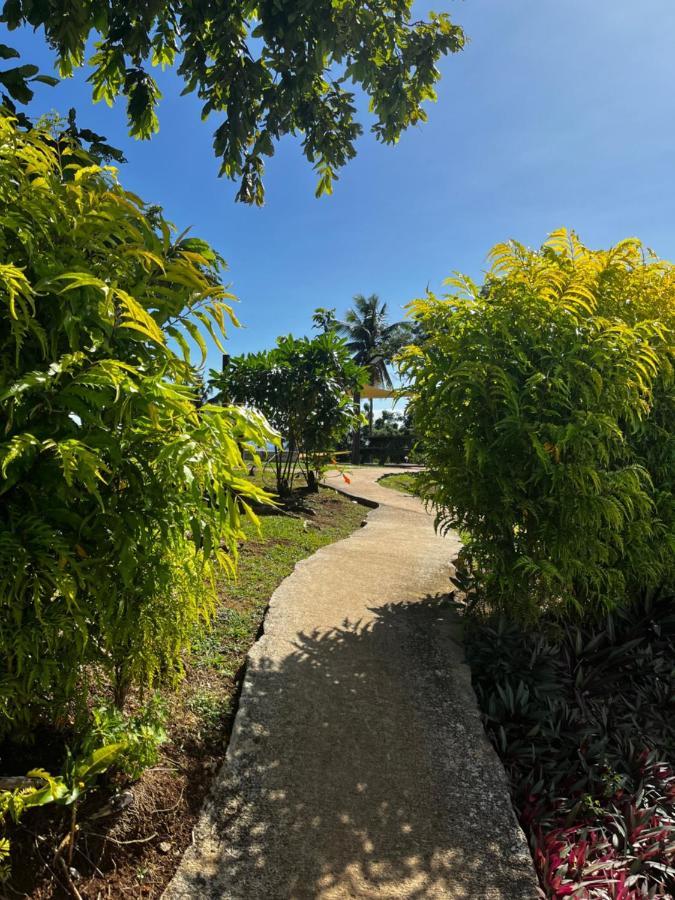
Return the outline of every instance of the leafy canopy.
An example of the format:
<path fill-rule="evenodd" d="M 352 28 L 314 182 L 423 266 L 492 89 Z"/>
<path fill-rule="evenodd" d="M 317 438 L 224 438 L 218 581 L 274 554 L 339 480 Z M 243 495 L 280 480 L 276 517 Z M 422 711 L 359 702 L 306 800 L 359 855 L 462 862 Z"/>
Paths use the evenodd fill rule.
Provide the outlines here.
<path fill-rule="evenodd" d="M 55 52 L 61 78 L 85 64 L 86 42 L 94 35 L 96 51 L 88 61 L 94 98 L 111 104 L 120 94 L 126 98 L 130 134 L 145 139 L 159 129 L 156 108 L 161 95 L 150 68 L 177 64 L 187 92 L 196 92 L 203 104 L 202 118 L 214 113 L 222 118 L 214 134 L 214 152 L 222 159 L 221 174 L 240 181 L 238 200 L 262 204 L 264 159 L 274 153 L 275 142 L 286 134 L 301 135 L 303 152 L 319 174 L 317 194 L 330 193 L 338 169 L 355 155 L 355 140 L 363 129 L 356 119 L 354 86 L 359 86 L 369 95 L 375 136 L 385 143 L 395 143 L 405 128 L 426 120 L 423 102 L 435 99 L 434 87 L 439 77 L 437 64 L 441 56 L 464 48 L 464 32 L 444 14 L 431 13 L 427 19 L 414 20 L 411 0 L 250 0 L 234 3 L 211 0 L 164 2 L 76 0 L 44 2 L 5 0 L 0 20 L 11 29 L 26 25 L 41 30 Z M 31 65 L 16 65 L 0 73 L 0 85 L 20 104 L 32 97 L 31 80 L 53 80 Z M 0 58 L 9 59 L 18 55 L 10 46 L 0 45 Z"/>
<path fill-rule="evenodd" d="M 0 442 L 0 731 L 32 728 L 42 715 L 53 721 L 76 696 L 87 703 L 86 679 L 94 673 L 112 688 L 119 703 L 132 683 L 144 685 L 180 674 L 181 654 L 195 621 L 206 619 L 215 603 L 214 565 L 232 569 L 241 535 L 240 516 L 251 511 L 245 500 L 262 496 L 244 477 L 241 447 L 263 445 L 270 435 L 259 416 L 233 407 L 197 406 L 197 372 L 189 357 L 194 342 L 204 351 L 204 330 L 220 341 L 232 311 L 219 277 L 222 261 L 203 240 L 176 235 L 161 213 L 122 188 L 113 169 L 98 166 L 74 139 L 39 129 L 23 132 L 12 118 L 0 117 L 0 416 L 3 426 Z"/>
<path fill-rule="evenodd" d="M 275 349 L 231 358 L 222 373 L 212 373 L 212 385 L 220 391 L 221 398 L 230 403 L 243 404 L 262 413 L 282 437 L 283 446 L 275 449 L 277 485 L 280 494 L 292 488 L 294 472 L 298 466 L 303 470 L 310 486 L 316 484 L 316 473 L 325 465 L 327 453 L 334 449 L 354 423 L 356 417 L 351 406 L 350 394 L 364 382 L 366 374 L 352 359 L 344 342 L 332 331 L 312 338 L 279 337 Z"/>
<path fill-rule="evenodd" d="M 440 299 L 432 295 L 411 304 L 422 340 L 404 352 L 403 369 L 413 380 L 412 409 L 429 468 L 423 479 L 427 495 L 436 505 L 439 525 L 469 531 L 468 549 L 487 600 L 526 617 L 546 606 L 579 612 L 611 606 L 672 581 L 675 543 L 673 479 L 675 456 L 672 335 L 675 327 L 675 267 L 648 254 L 637 240 L 627 240 L 607 251 L 590 251 L 573 235 L 558 231 L 538 253 L 513 242 L 493 249 L 493 266 L 482 288 L 461 275 L 448 280 L 453 292 Z"/>

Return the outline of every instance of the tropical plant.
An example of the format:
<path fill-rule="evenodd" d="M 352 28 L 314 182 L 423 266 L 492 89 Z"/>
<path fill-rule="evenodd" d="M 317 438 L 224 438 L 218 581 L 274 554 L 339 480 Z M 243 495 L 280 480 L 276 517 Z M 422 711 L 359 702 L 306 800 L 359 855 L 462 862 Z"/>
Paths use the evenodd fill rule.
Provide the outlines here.
<path fill-rule="evenodd" d="M 154 694 L 149 701 L 140 708 L 131 713 L 126 713 L 111 705 L 102 705 L 94 708 L 83 727 L 78 750 L 76 756 L 87 758 L 101 746 L 117 744 L 123 747 L 115 761 L 115 767 L 133 781 L 138 779 L 147 768 L 156 764 L 159 758 L 159 748 L 168 739 L 165 727 L 167 713 L 165 704 L 159 694 Z"/>
<path fill-rule="evenodd" d="M 100 746 L 85 757 L 75 758 L 69 755 L 65 773 L 55 777 L 42 768 L 29 771 L 24 786 L 8 791 L 0 791 L 0 826 L 4 826 L 8 818 L 17 825 L 27 810 L 52 804 L 70 807 L 70 827 L 67 839 L 69 863 L 72 856 L 77 830 L 77 810 L 80 799 L 99 777 L 115 764 L 125 749 L 124 742 Z M 0 839 L 0 880 L 6 880 L 10 874 L 10 844 L 8 838 L 4 837 Z"/>
<path fill-rule="evenodd" d="M 177 679 L 182 669 L 181 655 L 196 622 L 207 619 L 215 603 L 214 568 L 232 570 L 241 536 L 240 515 L 252 513 L 246 499 L 262 500 L 265 495 L 245 478 L 240 447 L 263 445 L 270 435 L 260 416 L 232 407 L 196 406 L 197 373 L 190 361 L 190 343 L 205 349 L 203 329 L 219 341 L 232 312 L 219 278 L 221 261 L 206 243 L 183 234 L 175 238 L 161 211 L 121 188 L 113 169 L 96 165 L 77 141 L 38 128 L 23 133 L 11 117 L 0 117 L 0 397 L 3 431 L 0 456 L 0 735 L 30 733 L 38 720 L 63 721 L 69 705 L 87 706 L 89 678 L 111 689 L 120 707 L 130 686 Z"/>
<path fill-rule="evenodd" d="M 431 294 L 411 306 L 426 338 L 403 353 L 403 371 L 413 379 L 411 408 L 429 468 L 422 481 L 442 529 L 457 528 L 471 534 L 467 546 L 485 601 L 527 618 L 546 608 L 579 613 L 606 608 L 673 581 L 673 483 L 674 433 L 672 332 L 675 325 L 675 267 L 646 253 L 638 241 L 626 241 L 605 252 L 587 250 L 574 235 L 559 231 L 538 253 L 514 243 L 494 248 L 493 266 L 482 288 L 461 277 L 448 280 L 454 291 L 441 300 Z"/>
<path fill-rule="evenodd" d="M 598 900 L 637 900 L 644 897 L 670 897 L 675 889 L 675 724 L 671 712 L 674 685 L 675 621 L 672 594 L 661 593 L 609 614 L 599 623 L 559 627 L 549 620 L 533 632 L 499 616 L 469 620 L 467 632 L 467 657 L 487 730 L 509 776 L 514 805 L 531 845 L 535 864 L 548 897 L 581 896 Z"/>
<path fill-rule="evenodd" d="M 402 341 L 407 336 L 406 323 L 401 322 L 389 323 L 388 318 L 387 302 L 382 302 L 375 293 L 367 297 L 359 293 L 353 298 L 354 306 L 348 310 L 343 321 L 336 321 L 336 330 L 346 338 L 348 347 L 358 365 L 366 368 L 372 384 L 392 388 L 388 364 L 399 349 Z"/>
<path fill-rule="evenodd" d="M 0 835 L 8 819 L 17 825 L 27 810 L 54 804 L 70 808 L 69 830 L 65 840 L 58 846 L 56 858 L 60 858 L 64 851 L 69 865 L 72 858 L 77 832 L 77 815 L 79 805 L 87 791 L 95 785 L 100 777 L 111 769 L 116 769 L 133 779 L 137 779 L 145 769 L 157 761 L 159 745 L 167 738 L 164 728 L 165 710 L 161 701 L 154 697 L 146 706 L 130 716 L 126 716 L 116 708 L 98 707 L 93 711 L 92 720 L 86 726 L 75 752 L 66 747 L 66 760 L 61 775 L 54 776 L 42 768 L 30 770 L 25 778 L 12 779 L 21 783 L 10 790 L 0 790 Z M 10 875 L 10 846 L 8 837 L 0 837 L 0 882 Z"/>
<path fill-rule="evenodd" d="M 325 333 L 336 330 L 338 322 L 336 317 L 335 308 L 317 307 L 312 316 L 313 328 Z"/>
<path fill-rule="evenodd" d="M 238 199 L 262 204 L 264 159 L 274 154 L 275 144 L 285 134 L 301 135 L 303 153 L 319 173 L 317 194 L 330 193 L 337 171 L 355 155 L 355 143 L 363 128 L 356 120 L 355 94 L 344 86 L 350 81 L 368 94 L 375 120 L 372 129 L 378 140 L 394 144 L 407 127 L 427 120 L 423 104 L 435 98 L 434 87 L 440 76 L 437 64 L 441 57 L 464 48 L 464 32 L 444 14 L 431 13 L 426 21 L 413 15 L 413 0 L 379 0 L 367 4 L 354 0 L 298 0 L 228 3 L 211 0 L 197 4 L 184 0 L 178 3 L 119 0 L 97 5 L 80 0 L 40 3 L 29 0 L 8 0 L 3 4 L 0 22 L 11 30 L 23 26 L 42 31 L 49 46 L 55 53 L 59 76 L 66 77 L 85 64 L 88 42 L 95 39 L 95 52 L 88 61 L 94 101 L 104 100 L 111 105 L 120 94 L 126 98 L 130 134 L 146 139 L 159 128 L 156 110 L 161 94 L 148 68 L 176 65 L 187 92 L 195 91 L 203 105 L 203 118 L 213 113 L 224 115 L 214 134 L 214 152 L 222 159 L 221 174 L 240 180 Z M 32 96 L 31 81 L 56 82 L 32 64 L 18 64 L 0 71 L 0 85 L 17 103 L 28 103 Z M 10 60 L 20 55 L 11 46 L 0 44 L 0 59 Z"/>
<path fill-rule="evenodd" d="M 263 414 L 284 439 L 274 449 L 277 489 L 280 494 L 288 494 L 292 489 L 296 470 L 302 470 L 310 488 L 317 488 L 318 474 L 326 464 L 340 439 L 354 425 L 354 415 L 350 407 L 350 393 L 365 381 L 365 373 L 351 358 L 345 343 L 331 331 L 313 338 L 280 337 L 272 350 L 231 358 L 222 373 L 211 372 L 213 386 L 225 402 L 245 405 Z"/>
<path fill-rule="evenodd" d="M 353 297 L 354 307 L 347 311 L 343 321 L 337 320 L 330 326 L 347 338 L 347 345 L 356 363 L 367 371 L 370 385 L 392 388 L 392 383 L 388 368 L 388 364 L 396 353 L 408 339 L 409 332 L 405 322 L 388 323 L 387 303 L 381 301 L 377 295 L 373 294 L 368 297 L 360 294 Z M 356 427 L 353 434 L 352 453 L 352 462 L 356 464 L 360 458 L 360 428 Z M 368 411 L 368 426 L 371 436 L 373 427 L 373 406 L 371 401 Z M 360 410 L 361 398 L 360 392 L 354 392 L 354 410 Z M 315 322 L 317 316 L 322 310 L 315 312 Z"/>

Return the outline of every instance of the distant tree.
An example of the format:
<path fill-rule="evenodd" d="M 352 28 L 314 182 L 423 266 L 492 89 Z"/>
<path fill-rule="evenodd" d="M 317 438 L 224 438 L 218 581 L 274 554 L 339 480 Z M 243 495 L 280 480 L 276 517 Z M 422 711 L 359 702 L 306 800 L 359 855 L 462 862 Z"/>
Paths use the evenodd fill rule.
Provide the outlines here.
<path fill-rule="evenodd" d="M 424 101 L 434 100 L 439 58 L 464 48 L 465 33 L 444 14 L 429 13 L 428 20 L 413 18 L 413 0 L 312 0 L 269 0 L 228 3 L 217 0 L 154 0 L 111 0 L 103 4 L 80 0 L 6 0 L 0 14 L 0 22 L 10 30 L 25 26 L 41 31 L 55 54 L 60 77 L 66 77 L 85 64 L 88 42 L 95 39 L 95 52 L 88 60 L 94 100 L 112 104 L 120 94 L 126 98 L 130 134 L 146 139 L 159 129 L 156 109 L 161 93 L 148 69 L 176 65 L 187 92 L 196 92 L 203 104 L 202 115 L 220 114 L 222 118 L 214 134 L 214 151 L 222 160 L 220 174 L 240 181 L 239 201 L 262 204 L 264 159 L 273 155 L 276 142 L 286 134 L 300 135 L 304 154 L 319 174 L 316 194 L 330 193 L 337 171 L 355 155 L 355 141 L 364 129 L 356 120 L 355 94 L 346 85 L 360 86 L 369 97 L 377 140 L 393 145 L 407 127 L 425 121 Z M 32 82 L 58 83 L 51 75 L 41 75 L 36 65 L 19 64 L 0 71 L 0 86 L 8 103 L 28 104 L 33 95 Z M 0 60 L 20 57 L 14 48 L 0 43 Z"/>
<path fill-rule="evenodd" d="M 403 344 L 407 343 L 408 325 L 402 322 L 388 323 L 387 302 L 382 302 L 376 294 L 366 297 L 360 293 L 354 297 L 354 306 L 346 314 L 344 320 L 336 323 L 338 332 L 346 337 L 347 345 L 356 363 L 367 370 L 370 384 L 386 388 L 394 387 L 388 369 L 388 364 Z M 353 435 L 352 454 L 352 462 L 358 463 L 360 459 L 360 429 L 357 424 Z M 359 390 L 354 395 L 354 410 L 360 409 L 361 395 Z M 373 422 L 372 402 L 369 407 L 369 434 L 372 434 Z"/>
<path fill-rule="evenodd" d="M 314 328 L 324 333 L 331 331 L 336 330 L 338 324 L 335 312 L 335 308 L 330 308 L 318 307 L 315 311 L 312 317 Z"/>
<path fill-rule="evenodd" d="M 278 494 L 285 495 L 292 490 L 296 471 L 302 471 L 311 490 L 318 487 L 318 474 L 326 463 L 326 454 L 333 451 L 354 425 L 354 416 L 349 399 L 351 393 L 363 383 L 367 374 L 352 359 L 344 341 L 332 331 L 312 338 L 280 337 L 272 350 L 230 358 L 223 373 L 211 373 L 211 384 L 219 393 L 219 400 L 226 404 L 244 405 L 263 414 L 280 435 L 283 441 L 275 447 L 274 456 Z"/>
<path fill-rule="evenodd" d="M 401 415 L 390 410 L 382 410 L 379 417 L 374 423 L 374 435 L 388 435 L 397 434 L 404 429 Z"/>

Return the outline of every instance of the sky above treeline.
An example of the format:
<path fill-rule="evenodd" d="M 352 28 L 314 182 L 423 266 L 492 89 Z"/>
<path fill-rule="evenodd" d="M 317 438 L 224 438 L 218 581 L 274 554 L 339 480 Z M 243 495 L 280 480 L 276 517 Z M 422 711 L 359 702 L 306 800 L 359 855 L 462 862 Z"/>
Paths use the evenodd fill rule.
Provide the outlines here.
<path fill-rule="evenodd" d="M 438 103 L 429 105 L 429 124 L 408 131 L 396 147 L 381 146 L 366 132 L 358 144 L 358 156 L 343 170 L 332 197 L 314 198 L 315 176 L 294 139 L 284 140 L 267 167 L 265 208 L 249 208 L 233 202 L 237 186 L 217 177 L 218 165 L 210 144 L 217 119 L 201 122 L 199 101 L 193 96 L 179 97 L 183 85 L 171 71 L 158 76 L 164 96 L 159 111 L 161 131 L 148 143 L 128 138 L 122 101 L 113 108 L 92 104 L 86 71 L 55 88 L 40 88 L 29 112 L 33 115 L 77 107 L 79 125 L 101 132 L 128 157 L 120 173 L 124 185 L 148 201 L 162 205 L 171 221 L 212 243 L 229 262 L 228 280 L 240 301 L 236 309 L 244 327 L 230 334 L 231 353 L 268 348 L 280 333 L 310 333 L 312 310 L 321 305 L 344 313 L 355 293 L 375 293 L 388 302 L 393 318 L 403 317 L 405 304 L 429 288 L 440 291 L 442 279 L 457 269 L 480 279 L 490 246 L 509 237 L 537 246 L 559 226 L 574 227 L 591 246 L 605 246 L 627 236 L 637 236 L 664 257 L 675 258 L 675 3 L 671 0 L 435 0 L 432 8 L 448 11 L 471 38 L 464 52 L 443 60 Z M 20 48 L 25 59 L 51 72 L 52 58 L 40 34 L 25 30 L 0 36 L 0 40 Z M 219 354 L 213 349 L 208 364 L 219 366 Z"/>

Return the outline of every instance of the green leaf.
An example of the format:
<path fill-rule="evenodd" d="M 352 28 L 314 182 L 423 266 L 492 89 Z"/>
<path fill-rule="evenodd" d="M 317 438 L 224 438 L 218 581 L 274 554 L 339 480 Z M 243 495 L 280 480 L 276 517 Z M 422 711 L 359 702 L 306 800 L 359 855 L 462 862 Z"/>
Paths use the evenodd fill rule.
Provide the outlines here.
<path fill-rule="evenodd" d="M 74 777 L 85 782 L 98 775 L 106 771 L 119 760 L 120 757 L 127 747 L 127 742 L 117 742 L 100 747 L 91 753 L 88 757 L 77 764 L 74 770 Z"/>
<path fill-rule="evenodd" d="M 18 58 L 20 55 L 16 49 L 4 44 L 0 44 L 0 59 Z"/>

